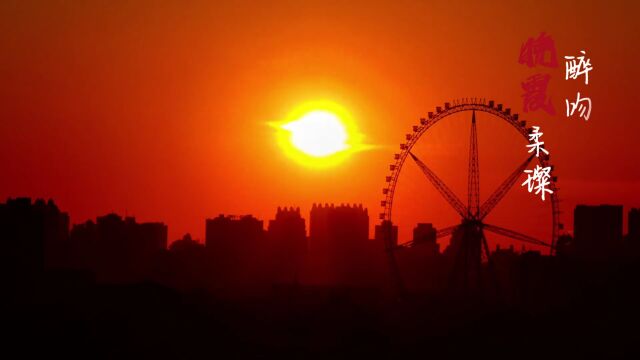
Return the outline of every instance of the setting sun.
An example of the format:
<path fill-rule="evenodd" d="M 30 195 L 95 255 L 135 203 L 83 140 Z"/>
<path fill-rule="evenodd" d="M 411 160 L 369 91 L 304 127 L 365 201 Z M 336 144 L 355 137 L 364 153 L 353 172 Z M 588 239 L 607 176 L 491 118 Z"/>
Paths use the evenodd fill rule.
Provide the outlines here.
<path fill-rule="evenodd" d="M 278 142 L 286 155 L 304 166 L 315 168 L 322 168 L 340 163 L 353 153 L 367 148 L 362 144 L 363 136 L 358 131 L 349 113 L 343 108 L 331 102 L 323 101 L 318 101 L 301 105 L 292 111 L 283 121 L 270 123 L 277 131 Z"/>
<path fill-rule="evenodd" d="M 283 129 L 287 130 L 291 133 L 290 138 L 291 144 L 296 148 L 306 154 L 316 157 L 325 157 L 347 149 L 348 134 L 345 127 L 336 115 L 327 111 L 318 110 L 312 111 L 304 115 L 299 119 L 282 125 Z"/>

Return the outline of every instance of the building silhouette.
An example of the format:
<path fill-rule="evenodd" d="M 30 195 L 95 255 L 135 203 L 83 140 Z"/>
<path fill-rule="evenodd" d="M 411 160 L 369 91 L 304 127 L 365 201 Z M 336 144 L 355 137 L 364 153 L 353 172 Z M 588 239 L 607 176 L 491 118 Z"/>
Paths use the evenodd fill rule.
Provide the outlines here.
<path fill-rule="evenodd" d="M 188 232 L 180 239 L 173 241 L 169 247 L 169 251 L 190 251 L 193 249 L 203 249 L 204 245 L 197 240 L 194 240 Z"/>
<path fill-rule="evenodd" d="M 173 241 L 169 246 L 168 251 L 162 253 L 161 258 L 154 274 L 154 279 L 160 283 L 175 289 L 186 290 L 202 289 L 206 287 L 206 280 L 209 275 L 208 273 L 207 260 L 204 244 L 196 240 L 192 239 L 191 235 L 187 233 L 180 239 Z"/>
<path fill-rule="evenodd" d="M 130 282 L 139 281 L 148 278 L 154 266 L 154 262 L 160 252 L 166 249 L 168 227 L 163 223 L 158 222 L 146 223 L 137 223 L 134 217 L 122 217 L 114 213 L 103 216 L 97 217 L 96 222 L 90 221 L 76 225 L 72 229 L 70 237 L 74 256 L 73 265 L 77 267 L 93 270 L 98 280 L 109 282 Z"/>
<path fill-rule="evenodd" d="M 361 205 L 319 205 L 313 204 L 310 214 L 310 234 L 309 245 L 311 278 L 313 282 L 328 284 L 355 284 L 363 282 L 367 272 L 366 265 L 370 258 L 370 254 L 374 244 L 368 237 L 369 225 L 368 210 Z"/>
<path fill-rule="evenodd" d="M 205 245 L 209 250 L 215 253 L 222 253 L 226 255 L 234 255 L 244 253 L 264 239 L 265 235 L 263 227 L 263 222 L 250 215 L 237 216 L 220 214 L 218 217 L 206 220 Z"/>
<path fill-rule="evenodd" d="M 574 244 L 572 235 L 565 233 L 558 237 L 558 240 L 556 244 L 555 255 L 561 257 L 568 257 L 573 255 L 573 246 Z"/>
<path fill-rule="evenodd" d="M 311 246 L 323 246 L 326 244 L 337 243 L 344 239 L 350 244 L 356 244 L 368 241 L 368 230 L 369 221 L 368 210 L 362 207 L 362 204 L 352 206 L 343 204 L 339 206 L 332 205 L 313 204 L 310 215 L 310 237 L 312 242 Z"/>
<path fill-rule="evenodd" d="M 418 223 L 413 230 L 413 242 L 414 246 L 419 246 L 424 248 L 431 256 L 437 256 L 440 252 L 440 247 L 436 240 L 436 230 L 431 223 Z"/>
<path fill-rule="evenodd" d="M 623 213 L 623 206 L 615 205 L 601 205 L 597 206 L 577 205 L 574 211 L 574 254 L 579 258 L 587 260 L 606 260 L 622 247 Z"/>
<path fill-rule="evenodd" d="M 376 225 L 375 228 L 374 240 L 378 243 L 383 250 L 386 246 L 395 247 L 398 245 L 398 226 L 394 225 L 388 220 L 384 220 L 380 225 Z M 388 244 L 384 243 L 388 240 Z"/>
<path fill-rule="evenodd" d="M 298 283 L 300 280 L 300 274 L 306 258 L 307 248 L 307 239 L 305 221 L 301 216 L 299 208 L 282 208 L 278 207 L 274 221 L 270 219 L 267 232 L 268 244 L 269 269 L 271 273 L 271 281 L 278 283 Z"/>
<path fill-rule="evenodd" d="M 259 283 L 264 283 L 267 275 L 263 272 L 267 259 L 264 252 L 266 244 L 266 233 L 263 227 L 263 221 L 249 215 L 238 216 L 222 214 L 215 218 L 206 219 L 206 231 L 205 246 L 211 266 L 213 286 L 218 288 L 232 291 L 255 286 Z"/>
<path fill-rule="evenodd" d="M 412 238 L 409 246 L 404 246 L 396 250 L 395 257 L 398 267 L 403 274 L 403 285 L 412 291 L 434 293 L 441 285 L 439 281 L 442 274 L 443 259 L 440 253 L 440 246 L 437 242 L 436 234 L 437 234 L 436 228 L 430 223 L 417 223 L 412 232 Z"/>
<path fill-rule="evenodd" d="M 0 262 L 3 275 L 15 280 L 20 279 L 26 279 L 40 274 L 45 268 L 56 267 L 64 262 L 65 250 L 68 244 L 69 214 L 61 212 L 52 200 L 46 202 L 40 198 L 33 202 L 28 198 L 9 198 L 6 203 L 0 204 L 0 238 L 2 245 L 2 251 L 0 251 Z"/>

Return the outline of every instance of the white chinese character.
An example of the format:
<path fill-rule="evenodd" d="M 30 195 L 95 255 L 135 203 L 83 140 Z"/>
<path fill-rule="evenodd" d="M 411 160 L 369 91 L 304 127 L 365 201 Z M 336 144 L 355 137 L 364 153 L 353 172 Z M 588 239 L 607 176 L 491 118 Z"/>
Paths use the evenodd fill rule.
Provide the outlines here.
<path fill-rule="evenodd" d="M 566 116 L 568 117 L 573 115 L 576 110 L 578 110 L 580 117 L 584 117 L 585 121 L 589 120 L 591 109 L 592 104 L 591 99 L 587 97 L 581 98 L 579 91 L 575 102 L 571 102 L 567 99 L 565 99 L 566 105 Z M 584 101 L 587 104 L 583 104 Z"/>
<path fill-rule="evenodd" d="M 544 134 L 541 132 L 539 132 L 540 127 L 538 126 L 532 126 L 533 130 L 529 136 L 529 141 L 534 143 L 527 145 L 526 146 L 531 149 L 527 152 L 531 154 L 534 150 L 536 153 L 536 157 L 539 157 L 539 154 L 540 150 L 546 154 L 548 155 L 550 153 L 543 147 L 544 143 L 545 142 L 540 142 L 540 137 Z"/>
<path fill-rule="evenodd" d="M 530 193 L 534 190 L 536 195 L 540 194 L 543 201 L 545 200 L 545 193 L 550 193 L 552 195 L 553 191 L 545 187 L 550 184 L 549 180 L 550 176 L 551 167 L 542 167 L 537 164 L 535 170 L 524 170 L 525 173 L 527 173 L 527 180 L 520 185 L 522 186 L 527 185 Z"/>
<path fill-rule="evenodd" d="M 588 84 L 588 72 L 593 69 L 590 63 L 590 59 L 585 59 L 585 50 L 579 51 L 584 55 L 579 57 L 571 56 L 565 56 L 566 62 L 565 60 L 566 67 L 565 76 L 565 80 L 572 79 L 577 79 L 577 77 L 584 74 L 585 76 L 585 84 L 589 85 Z"/>

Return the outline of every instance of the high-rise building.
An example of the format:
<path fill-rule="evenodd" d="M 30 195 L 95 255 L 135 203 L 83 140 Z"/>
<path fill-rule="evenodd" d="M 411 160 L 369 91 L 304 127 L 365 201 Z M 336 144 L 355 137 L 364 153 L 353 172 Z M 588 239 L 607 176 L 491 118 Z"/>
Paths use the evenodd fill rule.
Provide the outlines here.
<path fill-rule="evenodd" d="M 365 264 L 374 242 L 369 241 L 368 235 L 369 225 L 368 210 L 361 205 L 319 205 L 313 204 L 310 215 L 310 230 L 309 253 L 315 281 L 322 283 L 337 284 L 352 284 L 357 282 L 363 275 Z"/>
<path fill-rule="evenodd" d="M 313 204 L 310 215 L 310 247 L 323 246 L 330 246 L 339 242 L 341 246 L 347 246 L 368 241 L 369 225 L 368 209 L 363 208 L 361 204 L 352 206 L 343 204 L 339 206 L 332 205 Z"/>
<path fill-rule="evenodd" d="M 582 258 L 592 260 L 605 260 L 619 250 L 622 244 L 623 214 L 623 210 L 622 206 L 614 205 L 601 205 L 597 206 L 577 205 L 574 211 L 574 247 L 575 255 Z"/>
<path fill-rule="evenodd" d="M 250 215 L 238 216 L 220 215 L 215 218 L 206 220 L 206 232 L 205 245 L 212 272 L 212 278 L 218 287 L 231 291 L 255 290 L 255 285 L 265 283 L 268 277 L 264 270 L 269 258 L 265 255 L 266 247 L 266 234 L 263 228 L 263 222 Z"/>
<path fill-rule="evenodd" d="M 267 253 L 269 257 L 269 269 L 272 274 L 272 281 L 284 283 L 295 283 L 299 281 L 300 272 L 304 262 L 307 249 L 307 238 L 306 234 L 305 221 L 301 216 L 299 208 L 282 208 L 278 207 L 275 219 L 269 221 L 268 230 L 268 248 Z"/>
<path fill-rule="evenodd" d="M 206 219 L 206 231 L 205 246 L 211 251 L 215 253 L 242 252 L 248 251 L 247 246 L 254 246 L 256 242 L 262 241 L 265 235 L 263 226 L 263 222 L 250 215 L 237 216 L 220 214 L 217 218 Z"/>
<path fill-rule="evenodd" d="M 299 208 L 284 208 L 278 207 L 276 214 L 275 219 L 269 221 L 268 230 L 269 238 L 281 241 L 297 243 L 297 246 L 306 244 L 306 232 L 305 221 L 301 216 Z"/>

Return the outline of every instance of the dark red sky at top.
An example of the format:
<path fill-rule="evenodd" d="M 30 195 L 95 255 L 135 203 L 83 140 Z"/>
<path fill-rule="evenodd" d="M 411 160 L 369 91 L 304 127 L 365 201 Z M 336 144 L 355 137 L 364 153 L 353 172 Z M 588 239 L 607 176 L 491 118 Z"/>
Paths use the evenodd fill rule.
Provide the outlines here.
<path fill-rule="evenodd" d="M 368 207 L 375 223 L 388 166 L 406 132 L 433 108 L 457 97 L 489 97 L 522 114 L 521 81 L 538 72 L 552 74 L 549 92 L 558 113 L 552 117 L 541 111 L 522 115 L 529 123 L 541 126 L 559 178 L 563 222 L 571 229 L 573 207 L 578 203 L 612 203 L 640 207 L 640 178 L 636 89 L 640 80 L 637 14 L 640 6 L 630 1 L 494 2 L 351 1 L 199 2 L 138 1 L 127 4 L 119 2 L 3 1 L 0 5 L 0 198 L 19 196 L 54 198 L 76 223 L 113 211 L 147 221 L 166 221 L 172 240 L 189 231 L 200 239 L 204 236 L 204 219 L 222 213 L 252 213 L 265 220 L 272 218 L 278 205 L 300 206 L 306 217 L 313 202 L 360 203 Z M 347 109 L 373 149 L 354 154 L 345 162 L 329 169 L 311 170 L 291 161 L 277 145 L 273 131 L 266 122 L 282 119 L 299 104 L 320 99 L 332 101 Z M 525 141 L 504 124 L 486 117 L 479 119 L 483 195 L 488 193 L 526 156 Z M 454 121 L 440 125 L 425 139 L 423 158 L 456 190 L 466 187 L 468 122 Z M 407 238 L 412 223 L 421 219 L 443 228 L 456 218 L 450 210 L 439 211 L 445 203 L 419 178 L 411 168 L 400 184 L 398 210 L 401 238 Z M 544 237 L 539 227 L 550 218 L 548 206 L 520 188 L 513 188 L 511 198 L 497 208 L 494 221 L 511 223 L 510 227 Z M 521 44 L 544 30 L 554 38 L 561 66 L 555 69 L 529 68 L 517 63 Z M 580 81 L 565 81 L 563 56 L 576 54 L 585 49 L 593 65 L 588 87 Z M 590 121 L 564 117 L 564 99 L 574 97 L 577 91 L 592 98 L 593 110 Z"/>

